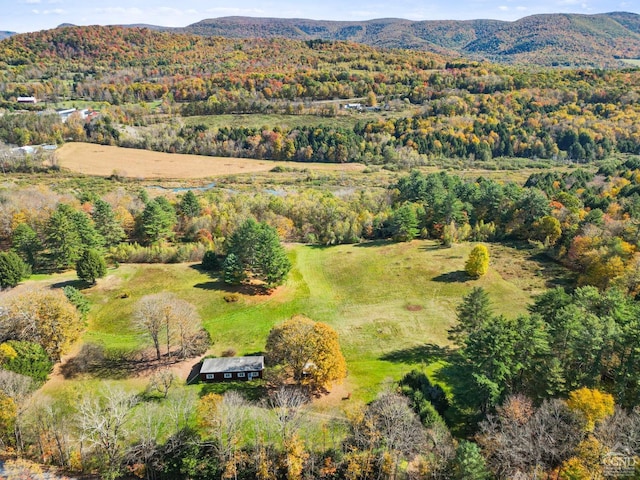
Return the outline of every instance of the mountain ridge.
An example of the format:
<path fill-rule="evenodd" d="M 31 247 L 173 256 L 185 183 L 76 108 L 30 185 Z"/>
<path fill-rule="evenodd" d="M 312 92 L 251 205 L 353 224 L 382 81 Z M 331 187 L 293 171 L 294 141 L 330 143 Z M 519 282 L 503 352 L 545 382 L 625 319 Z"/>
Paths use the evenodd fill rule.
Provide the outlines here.
<path fill-rule="evenodd" d="M 378 47 L 419 49 L 441 54 L 452 55 L 509 63 L 531 63 L 547 65 L 568 65 L 614 66 L 619 63 L 618 58 L 640 58 L 640 15 L 628 12 L 612 12 L 592 15 L 559 13 L 532 15 L 515 21 L 489 20 L 429 20 L 415 21 L 398 18 L 386 18 L 361 21 L 340 21 L 234 16 L 205 19 L 185 27 L 168 29 L 169 31 L 230 38 L 265 37 L 282 37 L 301 40 L 319 39 L 352 41 Z"/>

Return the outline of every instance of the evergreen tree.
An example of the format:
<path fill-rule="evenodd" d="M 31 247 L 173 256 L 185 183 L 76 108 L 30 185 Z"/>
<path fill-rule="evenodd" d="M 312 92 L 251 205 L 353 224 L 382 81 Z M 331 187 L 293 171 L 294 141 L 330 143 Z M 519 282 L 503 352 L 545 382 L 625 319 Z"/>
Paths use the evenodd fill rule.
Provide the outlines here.
<path fill-rule="evenodd" d="M 88 216 L 82 212 L 75 210 L 70 206 L 65 204 L 59 204 L 49 219 L 46 229 L 46 242 L 53 265 L 57 268 L 68 268 L 75 264 L 85 249 L 93 249 L 102 247 L 105 239 L 97 232 Z"/>
<path fill-rule="evenodd" d="M 242 283 L 246 279 L 246 275 L 243 267 L 238 258 L 234 253 L 227 254 L 227 256 L 223 264 L 224 275 L 224 279 L 225 283 L 235 285 Z"/>
<path fill-rule="evenodd" d="M 16 253 L 10 251 L 8 252 L 0 252 L 0 288 L 14 288 L 21 280 L 27 276 L 29 271 L 28 267 L 25 263 Z"/>
<path fill-rule="evenodd" d="M 117 219 L 110 204 L 98 198 L 94 203 L 92 215 L 96 230 L 104 238 L 105 244 L 108 247 L 118 245 L 126 236 L 123 227 Z"/>
<path fill-rule="evenodd" d="M 469 294 L 463 297 L 463 301 L 458 306 L 456 310 L 458 323 L 449 330 L 449 339 L 461 347 L 464 344 L 469 333 L 474 331 L 480 327 L 482 323 L 491 318 L 492 314 L 489 297 L 485 290 L 481 287 L 474 287 Z"/>
<path fill-rule="evenodd" d="M 158 197 L 148 203 L 142 213 L 141 222 L 142 233 L 148 243 L 154 243 L 167 238 L 171 236 L 173 228 L 176 222 L 176 218 L 175 211 L 170 203 L 163 197 Z"/>
<path fill-rule="evenodd" d="M 73 222 L 65 212 L 57 208 L 50 217 L 46 227 L 46 243 L 49 249 L 49 253 L 52 263 L 55 267 L 60 269 L 70 267 L 79 259 L 83 249 L 81 238 Z"/>
<path fill-rule="evenodd" d="M 251 277 L 264 281 L 268 287 L 276 286 L 282 283 L 290 270 L 291 266 L 284 249 L 280 243 L 276 230 L 265 223 L 259 223 L 252 219 L 248 219 L 230 236 L 227 247 L 228 255 L 234 254 L 233 262 L 237 262 L 240 266 L 235 268 L 242 268 L 244 279 Z M 225 282 L 227 277 L 226 273 L 229 268 L 229 262 L 225 261 Z M 233 275 L 230 277 L 238 279 L 241 275 Z M 237 271 L 232 269 L 231 273 Z"/>
<path fill-rule="evenodd" d="M 486 480 L 490 478 L 484 458 L 477 444 L 462 439 L 458 445 L 453 463 L 452 474 L 451 478 L 454 480 Z"/>
<path fill-rule="evenodd" d="M 106 263 L 102 255 L 97 251 L 93 249 L 89 249 L 85 251 L 77 262 L 76 267 L 77 274 L 79 278 L 91 284 L 95 284 L 97 279 L 106 276 Z"/>
<path fill-rule="evenodd" d="M 418 221 L 415 210 L 411 204 L 405 204 L 394 211 L 390 219 L 391 229 L 391 233 L 394 240 L 399 241 L 411 241 L 416 237 L 419 231 L 418 226 Z"/>
<path fill-rule="evenodd" d="M 12 236 L 12 250 L 16 252 L 21 258 L 33 268 L 37 267 L 39 255 L 43 248 L 36 232 L 26 223 L 19 223 L 13 231 Z"/>
<path fill-rule="evenodd" d="M 188 190 L 184 195 L 181 200 L 178 208 L 181 215 L 192 218 L 200 215 L 201 210 L 201 206 L 198 199 L 192 191 Z"/>

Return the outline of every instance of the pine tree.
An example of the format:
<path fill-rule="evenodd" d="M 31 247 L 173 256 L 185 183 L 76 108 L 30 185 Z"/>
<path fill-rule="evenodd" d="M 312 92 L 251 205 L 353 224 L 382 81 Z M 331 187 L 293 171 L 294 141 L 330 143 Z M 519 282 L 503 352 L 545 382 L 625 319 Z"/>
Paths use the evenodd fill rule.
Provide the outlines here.
<path fill-rule="evenodd" d="M 94 206 L 92 216 L 97 231 L 103 238 L 107 247 L 118 245 L 126 236 L 123 228 L 119 221 L 118 221 L 110 204 L 102 200 L 99 199 L 94 202 Z"/>
<path fill-rule="evenodd" d="M 20 223 L 14 228 L 12 235 L 12 250 L 16 252 L 21 258 L 33 268 L 37 267 L 38 261 L 38 257 L 43 248 L 36 232 L 26 223 Z"/>
<path fill-rule="evenodd" d="M 198 199 L 192 191 L 188 190 L 184 195 L 181 200 L 178 209 L 181 215 L 192 218 L 200 215 L 201 210 L 201 206 Z"/>
<path fill-rule="evenodd" d="M 15 253 L 10 251 L 11 252 L 0 252 L 0 288 L 13 288 L 24 278 L 28 275 L 29 268 L 20 257 Z"/>
<path fill-rule="evenodd" d="M 106 263 L 102 255 L 97 250 L 89 249 L 82 254 L 81 258 L 77 261 L 76 268 L 77 274 L 79 278 L 91 284 L 95 284 L 97 279 L 106 276 Z"/>

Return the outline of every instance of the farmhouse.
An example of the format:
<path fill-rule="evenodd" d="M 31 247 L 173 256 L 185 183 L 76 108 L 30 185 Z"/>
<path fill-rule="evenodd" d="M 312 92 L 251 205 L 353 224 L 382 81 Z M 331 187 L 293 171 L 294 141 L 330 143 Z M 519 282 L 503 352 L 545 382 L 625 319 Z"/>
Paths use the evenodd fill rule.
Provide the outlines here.
<path fill-rule="evenodd" d="M 200 380 L 203 382 L 215 382 L 234 381 L 251 380 L 257 378 L 262 378 L 262 373 L 264 369 L 264 356 L 248 356 L 246 357 L 237 357 L 209 358 L 204 360 L 200 372 Z"/>

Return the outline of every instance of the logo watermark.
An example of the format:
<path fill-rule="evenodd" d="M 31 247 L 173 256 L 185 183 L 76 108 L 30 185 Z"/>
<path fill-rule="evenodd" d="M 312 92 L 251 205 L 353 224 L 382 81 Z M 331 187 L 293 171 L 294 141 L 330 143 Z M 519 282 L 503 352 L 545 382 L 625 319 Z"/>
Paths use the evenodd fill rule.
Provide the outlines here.
<path fill-rule="evenodd" d="M 610 452 L 605 455 L 602 461 L 603 469 L 603 475 L 607 478 L 633 477 L 637 468 L 640 467 L 640 459 L 630 448 L 620 445 L 616 445 Z"/>

